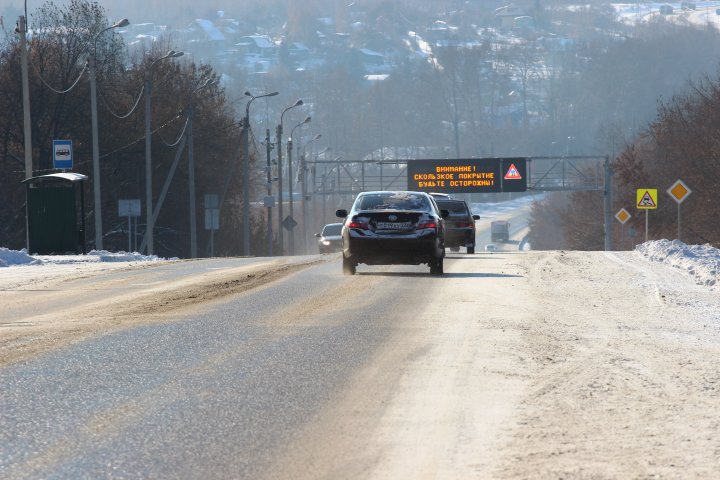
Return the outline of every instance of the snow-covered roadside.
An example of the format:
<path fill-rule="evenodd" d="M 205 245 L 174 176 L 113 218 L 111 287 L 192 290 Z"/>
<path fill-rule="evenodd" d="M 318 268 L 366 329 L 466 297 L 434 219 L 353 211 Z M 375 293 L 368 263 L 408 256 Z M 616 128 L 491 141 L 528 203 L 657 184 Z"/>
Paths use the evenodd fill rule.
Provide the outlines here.
<path fill-rule="evenodd" d="M 645 243 L 635 246 L 635 252 L 648 261 L 664 263 L 686 271 L 689 275 L 693 276 L 698 284 L 714 288 L 720 287 L 720 250 L 708 245 L 689 245 L 677 240 L 658 240 Z M 0 247 L 0 267 L 27 266 L 45 266 L 95 264 L 103 263 L 156 262 L 172 260 L 178 260 L 161 258 L 154 255 L 148 256 L 137 253 L 98 251 L 92 251 L 86 255 L 28 255 L 25 249 L 18 251 Z M 485 215 L 489 216 L 502 210 L 497 204 L 495 208 L 485 206 Z M 35 272 L 42 275 L 40 269 Z M 0 273 L 0 278 L 7 275 Z"/>
<path fill-rule="evenodd" d="M 684 270 L 695 279 L 697 284 L 717 288 L 720 283 L 720 250 L 708 245 L 688 245 L 678 240 L 660 240 L 656 241 L 650 241 L 636 246 L 634 250 L 648 260 L 668 264 L 674 267 Z"/>
<path fill-rule="evenodd" d="M 93 263 L 104 262 L 122 262 L 145 261 L 162 261 L 167 259 L 158 257 L 154 255 L 149 256 L 140 254 L 136 252 L 131 253 L 121 252 L 114 253 L 103 250 L 94 250 L 85 255 L 29 255 L 25 249 L 18 251 L 0 247 L 0 267 L 6 267 L 18 265 L 36 265 L 59 264 Z"/>
<path fill-rule="evenodd" d="M 45 282 L 75 278 L 81 276 L 98 274 L 102 272 L 142 267 L 146 265 L 157 265 L 169 260 L 155 256 L 148 256 L 137 253 L 98 251 L 92 251 L 86 255 L 28 255 L 25 249 L 18 251 L 0 247 L 0 291 L 23 288 Z"/>

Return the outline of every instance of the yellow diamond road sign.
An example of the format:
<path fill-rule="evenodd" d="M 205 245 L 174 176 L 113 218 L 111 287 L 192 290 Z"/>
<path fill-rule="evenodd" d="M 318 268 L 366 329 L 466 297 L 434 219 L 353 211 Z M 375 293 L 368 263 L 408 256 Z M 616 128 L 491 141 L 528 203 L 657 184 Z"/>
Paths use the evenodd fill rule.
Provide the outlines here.
<path fill-rule="evenodd" d="M 624 225 L 631 217 L 630 213 L 626 210 L 626 209 L 622 208 L 615 214 L 615 217 L 620 223 Z"/>
<path fill-rule="evenodd" d="M 666 192 L 679 204 L 683 202 L 692 192 L 690 188 L 686 186 L 682 180 L 678 179 Z"/>
<path fill-rule="evenodd" d="M 643 188 L 641 189 L 637 189 L 636 194 L 637 201 L 636 205 L 638 209 L 657 209 L 658 202 L 657 199 L 657 189 L 651 189 Z"/>

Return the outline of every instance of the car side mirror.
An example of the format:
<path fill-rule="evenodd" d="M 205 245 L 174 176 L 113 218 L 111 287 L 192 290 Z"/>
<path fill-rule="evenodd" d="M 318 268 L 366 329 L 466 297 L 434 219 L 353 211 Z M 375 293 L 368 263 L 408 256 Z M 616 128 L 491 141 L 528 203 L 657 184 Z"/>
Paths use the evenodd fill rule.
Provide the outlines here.
<path fill-rule="evenodd" d="M 320 233 L 315 233 L 314 236 L 319 238 L 321 235 Z"/>
<path fill-rule="evenodd" d="M 347 210 L 343 209 L 340 209 L 336 210 L 336 216 L 339 218 L 346 218 L 348 214 Z"/>
<path fill-rule="evenodd" d="M 480 220 L 481 216 L 477 214 L 473 214 L 472 217 L 475 220 Z"/>
<path fill-rule="evenodd" d="M 445 219 L 449 216 L 449 210 L 445 209 L 441 209 L 440 212 L 442 218 Z"/>

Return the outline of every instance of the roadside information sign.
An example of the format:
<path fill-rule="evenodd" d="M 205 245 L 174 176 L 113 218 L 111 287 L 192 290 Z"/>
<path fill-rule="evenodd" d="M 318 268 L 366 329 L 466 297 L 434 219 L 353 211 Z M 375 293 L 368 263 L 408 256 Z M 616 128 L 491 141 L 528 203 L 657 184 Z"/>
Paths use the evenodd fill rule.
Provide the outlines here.
<path fill-rule="evenodd" d="M 297 224 L 297 223 L 294 219 L 294 218 L 289 215 L 283 219 L 282 224 L 282 225 L 286 230 L 291 231 L 294 229 Z"/>
<path fill-rule="evenodd" d="M 53 164 L 55 169 L 73 169 L 73 157 L 72 140 L 53 140 Z"/>
<path fill-rule="evenodd" d="M 651 189 L 644 188 L 636 190 L 637 206 L 638 209 L 657 209 L 658 201 L 657 193 L 657 189 Z"/>
<path fill-rule="evenodd" d="M 668 188 L 667 192 L 679 205 L 693 192 L 682 180 L 678 179 L 670 188 Z"/>
<path fill-rule="evenodd" d="M 118 216 L 125 217 L 137 217 L 141 216 L 141 203 L 140 199 L 119 199 L 118 202 Z"/>
<path fill-rule="evenodd" d="M 615 215 L 615 217 L 620 223 L 624 225 L 631 217 L 631 215 L 625 208 L 621 208 Z"/>
<path fill-rule="evenodd" d="M 408 189 L 416 191 L 448 193 L 486 193 L 509 192 L 523 192 L 527 190 L 526 157 L 512 158 L 451 159 L 424 159 L 408 161 L 407 170 Z"/>

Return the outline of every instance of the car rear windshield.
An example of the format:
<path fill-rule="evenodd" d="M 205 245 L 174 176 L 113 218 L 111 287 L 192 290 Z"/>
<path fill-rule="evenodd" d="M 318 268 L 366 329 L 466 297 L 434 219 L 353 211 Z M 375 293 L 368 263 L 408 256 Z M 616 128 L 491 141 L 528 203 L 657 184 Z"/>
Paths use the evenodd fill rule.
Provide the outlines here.
<path fill-rule="evenodd" d="M 362 196 L 359 200 L 358 210 L 409 210 L 430 211 L 431 207 L 429 202 L 425 196 L 417 194 L 405 192 L 391 192 L 387 193 L 369 194 Z"/>
<path fill-rule="evenodd" d="M 437 204 L 440 209 L 445 209 L 449 211 L 451 215 L 455 216 L 464 215 L 468 215 L 469 213 L 468 207 L 464 201 L 460 201 L 444 200 L 436 199 Z"/>
<path fill-rule="evenodd" d="M 337 236 L 341 234 L 342 226 L 342 224 L 330 224 L 325 226 L 322 232 L 323 237 L 324 236 Z"/>

